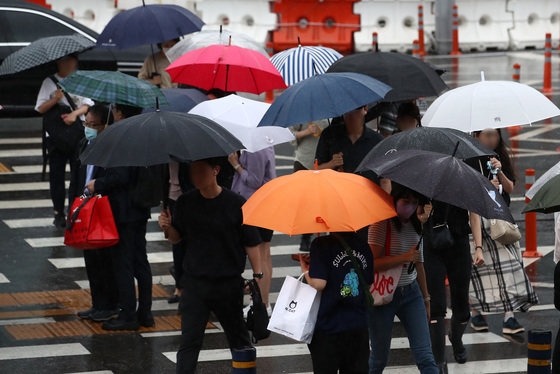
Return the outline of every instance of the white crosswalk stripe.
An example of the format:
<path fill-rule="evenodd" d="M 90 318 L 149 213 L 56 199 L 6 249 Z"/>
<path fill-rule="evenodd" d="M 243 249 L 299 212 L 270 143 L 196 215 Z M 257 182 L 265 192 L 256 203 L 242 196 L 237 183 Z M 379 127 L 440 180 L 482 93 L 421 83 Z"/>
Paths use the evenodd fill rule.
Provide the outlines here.
<path fill-rule="evenodd" d="M 10 283 L 9 279 L 2 273 L 0 273 L 0 283 Z"/>
<path fill-rule="evenodd" d="M 28 345 L 24 346 L 0 348 L 0 360 L 28 359 L 31 358 L 42 358 L 51 357 L 68 356 L 89 355 L 90 353 L 81 343 L 69 343 L 67 344 L 58 344 L 36 345 Z"/>

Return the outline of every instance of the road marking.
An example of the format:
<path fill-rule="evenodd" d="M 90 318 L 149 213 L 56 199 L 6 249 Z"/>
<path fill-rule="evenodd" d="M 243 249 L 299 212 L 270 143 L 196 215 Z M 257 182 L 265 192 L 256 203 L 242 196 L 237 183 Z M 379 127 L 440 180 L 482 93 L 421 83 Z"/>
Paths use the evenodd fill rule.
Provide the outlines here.
<path fill-rule="evenodd" d="M 42 150 L 40 149 L 12 149 L 8 150 L 0 150 L 0 158 L 6 158 L 25 157 L 42 156 Z"/>
<path fill-rule="evenodd" d="M 554 283 L 540 282 L 532 282 L 533 287 L 540 288 L 554 288 Z"/>
<path fill-rule="evenodd" d="M 309 355 L 309 351 L 306 344 L 293 343 L 295 344 L 290 344 L 263 346 L 256 347 L 257 351 L 257 358 L 274 357 L 305 355 Z M 466 345 L 475 345 L 493 343 L 500 343 L 509 342 L 504 338 L 492 333 L 487 333 L 483 334 L 477 333 L 463 334 L 463 343 Z M 231 360 L 231 351 L 228 349 L 212 349 L 210 350 L 201 350 L 199 357 L 199 362 L 217 361 L 226 360 Z M 392 338 L 391 343 L 391 349 L 409 349 L 410 347 L 407 336 L 398 338 Z M 176 364 L 176 352 L 163 352 L 163 355 Z M 450 346 L 451 344 L 448 340 L 446 345 Z M 416 366 L 413 367 L 417 370 Z"/>
<path fill-rule="evenodd" d="M 114 374 L 112 371 L 108 370 L 103 370 L 99 371 L 95 371 L 81 372 L 65 373 L 68 374 Z"/>
<path fill-rule="evenodd" d="M 49 190 L 49 182 L 26 182 L 24 183 L 6 183 L 0 184 L 0 192 L 8 192 L 29 191 L 34 191 Z M 69 188 L 69 181 L 65 181 L 65 188 Z"/>
<path fill-rule="evenodd" d="M 470 374 L 474 373 L 489 374 L 507 373 L 516 372 L 527 372 L 527 358 L 519 358 L 517 359 L 490 360 L 470 361 L 465 364 L 448 363 L 449 372 L 456 374 Z M 409 374 L 418 374 L 418 368 L 414 365 L 410 365 L 406 366 L 392 366 L 384 368 L 384 373 Z M 307 372 L 305 373 L 292 373 L 295 374 L 314 374 L 311 372 Z"/>
<path fill-rule="evenodd" d="M 53 323 L 57 322 L 52 318 L 48 317 L 44 318 L 34 318 L 12 319 L 0 319 L 0 326 L 5 325 L 18 325 L 27 324 L 48 323 Z"/>
<path fill-rule="evenodd" d="M 550 252 L 554 251 L 554 246 L 537 246 L 537 251 L 543 255 L 543 257 L 550 253 Z M 541 257 L 531 258 L 523 257 L 523 261 L 524 267 L 526 267 L 539 260 L 543 258 Z M 521 252 L 525 252 L 525 248 L 521 248 Z"/>
<path fill-rule="evenodd" d="M 8 138 L 0 139 L 0 145 L 23 144 L 41 144 L 42 142 L 42 138 L 40 137 L 30 137 L 28 138 Z"/>
<path fill-rule="evenodd" d="M 53 225 L 53 217 L 44 217 L 42 218 L 15 219 L 3 220 L 3 221 L 8 227 L 12 229 L 27 228 L 44 227 L 48 227 Z M 160 213 L 152 213 L 150 218 L 147 222 L 156 222 Z"/>
<path fill-rule="evenodd" d="M 0 273 L 0 283 L 10 283 L 9 279 L 2 273 Z"/>
<path fill-rule="evenodd" d="M 69 343 L 67 344 L 37 345 L 0 348 L 0 360 L 26 359 L 33 358 L 55 357 L 66 356 L 89 355 L 90 353 L 81 343 Z"/>
<path fill-rule="evenodd" d="M 12 200 L 0 201 L 0 209 L 12 209 L 33 208 L 39 208 L 52 207 L 52 201 L 49 199 L 38 199 L 34 200 Z"/>

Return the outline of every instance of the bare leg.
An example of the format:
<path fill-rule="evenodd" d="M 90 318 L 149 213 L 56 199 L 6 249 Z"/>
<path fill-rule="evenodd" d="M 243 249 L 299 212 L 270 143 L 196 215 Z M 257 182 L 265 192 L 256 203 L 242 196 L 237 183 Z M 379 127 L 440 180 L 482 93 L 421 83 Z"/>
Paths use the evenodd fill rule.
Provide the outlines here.
<path fill-rule="evenodd" d="M 263 278 L 260 284 L 260 289 L 262 297 L 264 303 L 268 308 L 269 304 L 269 296 L 271 284 L 272 275 L 272 271 L 271 252 L 271 242 L 262 242 L 259 246 L 261 260 L 263 272 Z"/>

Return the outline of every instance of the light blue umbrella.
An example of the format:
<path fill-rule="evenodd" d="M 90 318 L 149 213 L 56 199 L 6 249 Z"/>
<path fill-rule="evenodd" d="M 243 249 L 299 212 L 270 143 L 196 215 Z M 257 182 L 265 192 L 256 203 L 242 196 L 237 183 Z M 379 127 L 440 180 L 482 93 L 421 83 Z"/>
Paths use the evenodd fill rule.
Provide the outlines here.
<path fill-rule="evenodd" d="M 274 101 L 261 120 L 258 126 L 279 126 L 286 127 L 318 120 L 337 117 L 362 106 L 382 100 L 391 89 L 391 87 L 371 77 L 357 73 L 327 73 L 317 75 L 290 86 Z"/>
<path fill-rule="evenodd" d="M 325 47 L 304 46 L 300 46 L 277 53 L 269 59 L 281 74 L 284 79 L 285 83 L 289 86 L 316 75 L 325 73 L 334 62 L 343 57 L 340 53 L 333 49 Z"/>

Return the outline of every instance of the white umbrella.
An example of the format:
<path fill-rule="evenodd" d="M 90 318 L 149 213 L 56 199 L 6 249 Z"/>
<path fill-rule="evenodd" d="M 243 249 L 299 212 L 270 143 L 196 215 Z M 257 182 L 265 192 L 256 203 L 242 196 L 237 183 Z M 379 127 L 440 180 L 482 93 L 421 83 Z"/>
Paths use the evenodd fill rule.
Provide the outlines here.
<path fill-rule="evenodd" d="M 535 89 L 527 85 L 508 81 L 485 81 L 482 72 L 482 81 L 450 90 L 437 98 L 427 110 L 422 120 L 423 125 L 429 127 L 441 127 L 452 128 L 467 132 L 479 131 L 490 128 L 501 128 L 520 125 L 531 124 L 542 120 L 560 115 L 560 109 L 545 96 Z"/>
<path fill-rule="evenodd" d="M 229 30 L 204 30 L 187 35 L 170 49 L 165 53 L 171 63 L 186 53 L 196 49 L 218 44 L 224 45 L 228 45 L 231 36 L 231 45 L 233 45 L 253 50 L 263 54 L 268 58 L 269 56 L 263 46 L 246 34 L 228 31 Z"/>
<path fill-rule="evenodd" d="M 256 127 L 270 106 L 270 104 L 265 103 L 240 97 L 236 95 L 229 95 L 222 98 L 203 102 L 197 105 L 188 112 L 190 113 L 200 115 L 212 120 L 216 122 L 225 128 L 241 141 L 249 152 L 256 152 L 268 147 L 292 141 L 295 139 L 293 135 L 289 129 L 275 126 Z"/>
<path fill-rule="evenodd" d="M 554 177 L 560 174 L 560 162 L 559 162 L 542 175 L 542 176 L 537 179 L 530 189 L 526 192 L 525 196 L 530 199 L 533 199 L 534 195 L 539 191 L 544 184 Z"/>

